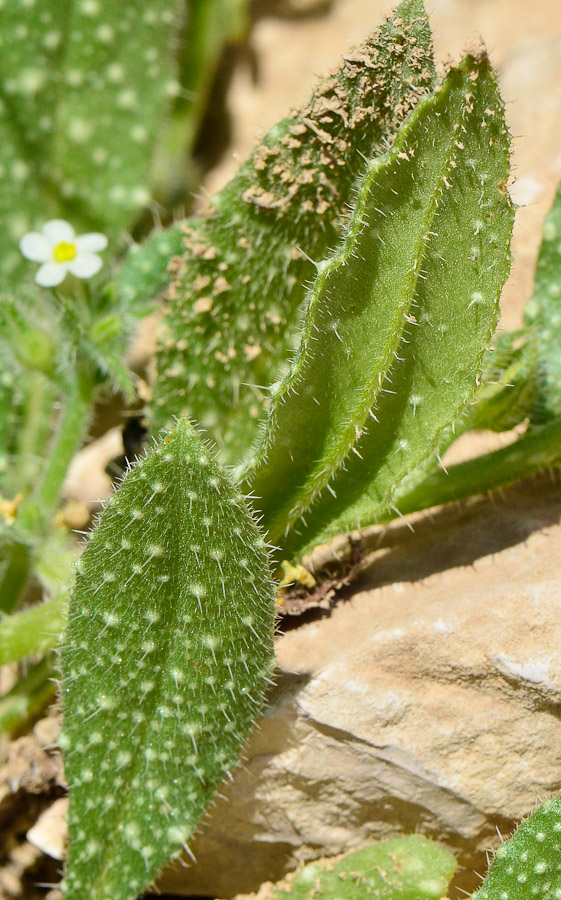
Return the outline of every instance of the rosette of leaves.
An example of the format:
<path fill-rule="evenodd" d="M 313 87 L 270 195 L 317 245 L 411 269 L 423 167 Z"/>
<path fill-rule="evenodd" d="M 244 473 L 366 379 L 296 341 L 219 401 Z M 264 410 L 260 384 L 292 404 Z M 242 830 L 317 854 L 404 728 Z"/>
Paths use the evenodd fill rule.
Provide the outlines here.
<path fill-rule="evenodd" d="M 236 473 L 241 493 L 184 416 L 133 467 L 104 512 L 84 554 L 72 597 L 62 655 L 65 725 L 61 742 L 70 789 L 70 846 L 64 889 L 69 900 L 93 894 L 101 900 L 132 900 L 187 843 L 221 779 L 235 763 L 258 714 L 272 663 L 274 591 L 265 539 L 272 540 L 290 558 L 337 533 L 381 519 L 393 505 L 397 491 L 415 479 L 476 390 L 484 353 L 497 322 L 499 294 L 508 272 L 512 209 L 505 186 L 509 170 L 509 140 L 495 78 L 484 51 L 452 68 L 434 93 L 424 12 L 417 0 L 407 0 L 365 50 L 351 54 L 342 70 L 317 91 L 309 108 L 274 128 L 233 182 L 215 199 L 208 221 L 191 223 L 184 232 L 188 252 L 177 260 L 177 305 L 172 294 L 162 336 L 153 415 L 180 414 L 189 395 L 190 411 L 208 408 L 223 429 L 223 448 L 243 450 L 246 460 Z M 287 323 L 304 295 L 292 280 L 300 238 L 326 258 L 307 270 L 314 278 L 305 299 L 298 347 L 287 375 L 272 387 L 267 421 L 252 450 L 246 398 L 230 394 L 242 370 L 219 357 L 234 335 L 250 334 L 264 313 L 275 309 L 277 295 Z M 354 199 L 344 225 L 338 222 L 343 194 Z M 328 164 L 319 157 L 339 141 L 342 155 Z M 252 283 L 245 306 L 233 302 L 241 285 Z M 284 344 L 272 348 L 263 358 L 264 374 Z M 141 249 L 129 273 L 133 282 L 144 257 Z M 365 122 L 374 110 L 379 122 L 369 131 Z M 262 520 L 257 527 L 247 496 Z M 326 253 L 326 236 L 339 247 Z M 186 373 L 193 360 L 199 374 Z M 149 248 L 159 254 L 157 237 Z M 252 350 L 245 360 L 262 358 Z"/>
<path fill-rule="evenodd" d="M 275 389 L 263 445 L 245 468 L 244 490 L 258 487 L 255 503 L 267 533 L 295 553 L 334 532 L 379 515 L 391 502 L 393 489 L 433 452 L 437 440 L 475 390 L 480 359 L 496 323 L 498 295 L 507 272 L 512 211 L 503 187 L 508 170 L 508 139 L 493 73 L 484 54 L 451 70 L 438 91 L 421 101 L 400 129 L 389 152 L 369 163 L 340 249 L 320 266 L 310 294 L 300 349 L 285 380 Z M 259 711 L 272 660 L 273 594 L 265 545 L 245 501 L 183 417 L 131 471 L 107 507 L 83 557 L 72 600 L 64 643 L 62 696 L 66 722 L 61 743 L 70 789 L 70 843 L 65 892 L 70 900 L 90 893 L 104 900 L 129 900 L 152 880 L 166 860 L 181 852 L 224 774 L 233 766 Z M 478 132 L 485 127 L 490 140 L 482 143 Z"/>

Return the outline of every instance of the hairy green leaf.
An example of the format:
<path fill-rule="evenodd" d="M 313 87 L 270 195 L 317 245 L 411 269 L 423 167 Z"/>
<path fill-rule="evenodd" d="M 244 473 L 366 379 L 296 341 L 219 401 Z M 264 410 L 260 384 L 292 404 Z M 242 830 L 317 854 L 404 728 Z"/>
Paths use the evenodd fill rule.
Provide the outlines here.
<path fill-rule="evenodd" d="M 203 446 L 185 418 L 132 469 L 109 503 L 81 561 L 62 650 L 62 700 L 66 719 L 61 744 L 70 791 L 68 866 L 64 886 L 66 900 L 131 900 L 151 882 L 163 865 L 182 850 L 223 777 L 237 761 L 260 708 L 272 661 L 274 594 L 263 541 L 241 497 Z"/>
<path fill-rule="evenodd" d="M 70 1 L 64 3 L 64 11 L 52 0 L 41 0 L 32 16 L 19 3 L 4 3 L 0 9 L 0 31 L 3 39 L 0 60 L 0 182 L 2 196 L 2 216 L 0 222 L 1 271 L 6 282 L 25 267 L 17 246 L 20 237 L 35 224 L 41 224 L 57 211 L 57 197 L 48 163 L 51 156 L 58 92 L 57 81 L 53 73 L 60 67 L 62 32 L 60 25 Z"/>
<path fill-rule="evenodd" d="M 492 335 L 498 316 L 498 299 L 509 268 L 509 246 L 513 214 L 505 186 L 509 170 L 509 146 L 502 105 L 488 61 L 484 55 L 478 62 L 470 57 L 448 75 L 438 92 L 421 102 L 402 127 L 392 150 L 369 166 L 349 228 L 349 237 L 338 254 L 319 271 L 302 349 L 274 404 L 265 449 L 247 476 L 271 539 L 282 544 L 285 555 L 297 554 L 344 531 L 372 523 L 392 505 L 392 497 L 401 484 L 436 448 L 440 433 L 454 421 L 474 391 L 483 352 Z"/>
<path fill-rule="evenodd" d="M 536 330 L 539 350 L 538 394 L 532 420 L 539 423 L 561 415 L 561 183 L 557 189 L 555 199 L 545 221 L 542 240 L 535 275 L 535 287 L 533 296 L 525 306 L 525 322 Z"/>
<path fill-rule="evenodd" d="M 321 83 L 308 104 L 272 128 L 233 180 L 211 200 L 208 218 L 191 220 L 185 234 L 185 248 L 182 260 L 177 262 L 167 310 L 160 332 L 157 379 L 150 418 L 155 431 L 182 409 L 199 422 L 217 442 L 225 460 L 237 463 L 256 433 L 264 402 L 262 386 L 269 384 L 296 341 L 300 305 L 305 295 L 305 283 L 314 273 L 314 262 L 338 242 L 356 180 L 365 171 L 365 159 L 383 151 L 408 112 L 434 83 L 430 30 L 421 0 L 406 0 L 374 36 L 358 49 L 348 54 L 338 72 Z"/>
<path fill-rule="evenodd" d="M 419 835 L 412 835 L 407 837 L 376 843 L 347 854 L 336 860 L 326 859 L 307 865 L 299 871 L 286 887 L 275 891 L 273 900 L 340 900 L 441 900 L 446 894 L 449 882 L 456 868 L 456 862 L 451 852 Z"/>
<path fill-rule="evenodd" d="M 64 50 L 64 86 L 57 117 L 54 156 L 62 175 L 60 189 L 64 197 L 94 223 L 118 236 L 150 199 L 147 187 L 154 138 L 169 100 L 177 91 L 171 49 L 173 26 L 178 24 L 179 0 L 119 1 L 106 4 L 93 0 L 74 2 Z"/>
<path fill-rule="evenodd" d="M 521 824 L 513 836 L 502 844 L 496 852 L 488 873 L 481 888 L 473 894 L 472 900 L 547 900 L 557 900 L 561 895 L 561 874 L 559 870 L 559 860 L 561 852 L 561 799 L 557 797 L 547 801 L 532 815 Z"/>
<path fill-rule="evenodd" d="M 458 466 L 442 466 L 442 456 L 457 439 L 470 430 L 508 431 L 523 423 L 531 413 L 536 401 L 539 345 L 535 335 L 530 329 L 520 329 L 494 338 L 493 345 L 484 353 L 481 374 L 476 392 L 458 418 L 441 433 L 433 457 L 422 462 L 396 491 L 393 498 L 394 506 L 403 514 L 461 498 L 507 484 L 550 464 L 551 456 L 551 439 L 544 434 L 540 440 L 544 449 L 537 454 L 544 461 L 540 463 L 533 450 L 525 464 L 512 454 L 510 470 L 500 471 L 498 459 L 492 453 L 470 461 L 469 470 Z M 395 508 L 383 514 L 382 518 L 385 522 L 395 517 Z"/>

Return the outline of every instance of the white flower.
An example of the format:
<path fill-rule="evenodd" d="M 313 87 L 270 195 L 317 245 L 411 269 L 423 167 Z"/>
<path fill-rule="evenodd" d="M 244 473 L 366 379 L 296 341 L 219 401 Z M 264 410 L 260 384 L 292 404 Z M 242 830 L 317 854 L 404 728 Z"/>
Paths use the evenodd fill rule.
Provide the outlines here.
<path fill-rule="evenodd" d="M 19 244 L 22 255 L 30 261 L 42 263 L 35 276 L 35 282 L 42 287 L 53 287 L 60 284 L 68 273 L 83 279 L 90 278 L 100 270 L 103 260 L 96 254 L 105 249 L 108 242 L 106 236 L 100 233 L 89 233 L 76 237 L 74 230 L 69 223 L 61 219 L 54 219 L 49 221 L 42 227 L 41 232 L 31 232 L 24 235 Z"/>

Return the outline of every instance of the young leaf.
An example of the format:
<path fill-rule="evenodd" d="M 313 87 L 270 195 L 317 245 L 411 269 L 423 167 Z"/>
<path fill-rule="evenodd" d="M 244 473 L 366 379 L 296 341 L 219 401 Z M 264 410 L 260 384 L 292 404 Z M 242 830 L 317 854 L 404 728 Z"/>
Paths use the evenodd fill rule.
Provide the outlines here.
<path fill-rule="evenodd" d="M 68 867 L 64 882 L 66 900 L 133 900 L 154 878 L 160 869 L 187 842 L 221 780 L 234 764 L 259 711 L 272 662 L 274 595 L 263 541 L 243 501 L 222 470 L 208 454 L 185 418 L 129 472 L 118 492 L 111 498 L 84 554 L 69 609 L 69 622 L 62 650 L 62 694 L 65 722 L 61 742 L 70 792 Z"/>
<path fill-rule="evenodd" d="M 525 322 L 535 329 L 539 345 L 539 362 L 538 395 L 532 420 L 541 423 L 561 415 L 561 183 L 557 189 L 555 199 L 544 224 L 543 237 L 536 268 L 534 296 L 527 303 L 525 311 Z"/>
<path fill-rule="evenodd" d="M 218 444 L 225 460 L 237 463 L 255 435 L 264 400 L 260 386 L 269 384 L 294 344 L 304 286 L 315 270 L 310 259 L 321 259 L 339 240 L 342 216 L 346 214 L 356 180 L 364 171 L 365 159 L 382 152 L 409 111 L 435 83 L 430 30 L 421 0 L 405 0 L 383 27 L 360 48 L 348 54 L 338 72 L 321 83 L 308 104 L 271 129 L 236 176 L 211 202 L 209 218 L 191 220 L 185 234 L 185 252 L 178 262 L 160 335 L 157 379 L 151 413 L 154 430 L 166 424 L 175 413 L 184 410 L 208 430 Z"/>
<path fill-rule="evenodd" d="M 483 361 L 481 384 L 476 393 L 460 424 L 459 433 L 472 429 L 487 429 L 499 432 L 509 430 L 524 421 L 532 412 L 535 407 L 537 394 L 537 377 L 539 361 L 539 343 L 535 334 L 530 329 L 506 333 L 498 338 L 494 348 L 485 354 Z"/>
<path fill-rule="evenodd" d="M 61 363 L 56 352 L 56 347 L 63 339 L 54 305 L 46 301 L 42 291 L 37 288 L 31 290 L 26 285 L 19 289 L 16 296 L 0 295 L 0 365 L 6 372 L 21 378 L 24 372 L 34 371 L 42 372 L 53 381 L 57 381 L 57 365 Z"/>
<path fill-rule="evenodd" d="M 285 556 L 299 553 L 341 532 L 369 524 L 392 505 L 392 496 L 402 481 L 435 451 L 439 435 L 457 416 L 475 390 L 478 368 L 498 318 L 498 298 L 509 268 L 509 243 L 514 213 L 504 186 L 509 172 L 509 145 L 500 97 L 486 56 L 477 61 L 470 57 L 448 75 L 438 92 L 421 102 L 402 127 L 392 150 L 369 166 L 342 250 L 320 270 L 312 298 L 303 347 L 273 406 L 265 448 L 246 477 L 257 497 L 271 540 L 279 543 L 287 526 L 293 529 L 282 545 Z"/>
<path fill-rule="evenodd" d="M 444 897 L 456 867 L 454 856 L 443 847 L 419 835 L 411 836 L 380 842 L 346 854 L 338 859 L 328 859 L 308 864 L 285 886 L 275 891 L 272 900 L 371 900 L 440 900 Z"/>
<path fill-rule="evenodd" d="M 55 672 L 53 654 L 51 653 L 27 669 L 26 674 L 10 689 L 0 697 L 0 735 L 8 735 L 13 736 L 29 730 L 33 720 L 37 718 L 50 702 L 54 701 L 56 693 Z"/>
<path fill-rule="evenodd" d="M 57 399 L 57 391 L 55 386 L 42 371 L 22 371 L 16 361 L 13 371 L 16 377 L 14 381 L 13 407 L 11 411 L 12 422 L 7 421 L 6 426 L 11 432 L 9 445 L 10 449 L 9 463 L 6 470 L 3 487 L 7 497 L 13 498 L 20 493 L 27 496 L 36 489 L 40 476 L 45 449 L 49 444 L 52 432 L 52 408 Z"/>
<path fill-rule="evenodd" d="M 547 801 L 532 815 L 521 824 L 513 836 L 502 844 L 497 851 L 481 888 L 473 894 L 472 900 L 538 900 L 557 900 L 561 895 L 561 874 L 559 870 L 559 860 L 561 852 L 561 799 L 557 797 Z"/>
<path fill-rule="evenodd" d="M 6 521 L 2 510 L 0 508 L 0 623 L 4 622 L 1 614 L 11 613 L 15 610 L 25 591 L 26 586 L 31 575 L 33 563 L 33 541 L 27 535 L 19 533 L 13 522 Z M 2 637 L 0 637 L 0 665 L 4 665 L 2 642 Z M 3 626 L 0 624 L 0 632 Z M 17 507 L 17 502 L 13 505 Z"/>
<path fill-rule="evenodd" d="M 151 312 L 154 307 L 154 302 L 158 295 L 168 286 L 169 278 L 168 266 L 173 258 L 181 253 L 183 248 L 183 233 L 180 225 L 176 225 L 168 229 L 155 231 L 144 243 L 131 246 L 126 253 L 123 263 L 110 286 L 106 290 L 106 298 L 110 308 L 117 307 L 135 318 L 140 318 Z"/>
<path fill-rule="evenodd" d="M 13 436 L 15 405 L 15 398 L 16 392 L 14 388 L 14 381 L 12 373 L 3 369 L 3 361 L 0 355 L 0 493 L 2 492 L 4 479 L 9 464 L 11 451 L 11 444 Z"/>

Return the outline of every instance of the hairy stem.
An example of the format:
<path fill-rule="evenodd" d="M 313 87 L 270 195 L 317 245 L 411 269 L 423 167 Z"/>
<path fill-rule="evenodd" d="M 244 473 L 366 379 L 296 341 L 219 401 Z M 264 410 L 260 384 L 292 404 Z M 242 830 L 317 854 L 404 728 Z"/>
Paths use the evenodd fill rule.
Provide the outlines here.
<path fill-rule="evenodd" d="M 39 713 L 54 697 L 56 690 L 56 685 L 53 680 L 54 670 L 51 658 L 44 658 L 29 670 L 26 676 L 19 681 L 4 697 L 0 698 L 0 733 L 15 735 L 25 727 L 29 720 Z"/>
<path fill-rule="evenodd" d="M 485 492 L 505 486 L 537 472 L 561 464 L 561 421 L 555 420 L 549 424 L 532 429 L 513 444 L 482 456 L 451 466 L 446 470 L 437 470 L 411 491 L 396 499 L 396 505 L 401 515 L 464 499 L 472 495 Z M 382 521 L 395 517 L 389 512 Z"/>
<path fill-rule="evenodd" d="M 40 470 L 43 448 L 51 426 L 51 409 L 55 394 L 54 387 L 42 372 L 32 371 L 25 376 L 24 390 L 23 421 L 19 436 L 15 465 L 9 472 L 7 480 L 8 490 L 15 494 L 21 492 L 24 496 L 31 492 Z"/>
<path fill-rule="evenodd" d="M 66 613 L 67 595 L 66 591 L 62 591 L 50 599 L 21 613 L 5 617 L 0 622 L 0 665 L 2 665 L 19 660 L 34 653 L 44 653 L 56 645 L 66 622 Z"/>
<path fill-rule="evenodd" d="M 16 539 L 3 548 L 4 565 L 0 572 L 0 613 L 11 613 L 16 607 L 25 589 L 32 571 L 32 550 L 28 543 Z"/>
<path fill-rule="evenodd" d="M 77 373 L 73 384 L 67 396 L 56 436 L 43 475 L 42 481 L 36 496 L 22 509 L 21 524 L 28 529 L 40 523 L 45 524 L 56 508 L 62 485 L 70 463 L 82 440 L 89 420 L 95 384 L 91 376 L 77 360 Z"/>

